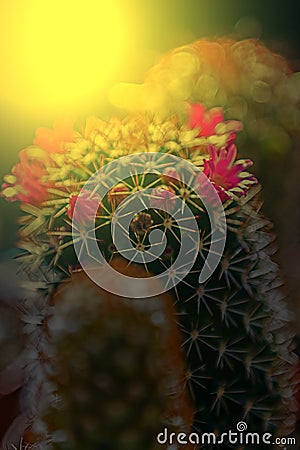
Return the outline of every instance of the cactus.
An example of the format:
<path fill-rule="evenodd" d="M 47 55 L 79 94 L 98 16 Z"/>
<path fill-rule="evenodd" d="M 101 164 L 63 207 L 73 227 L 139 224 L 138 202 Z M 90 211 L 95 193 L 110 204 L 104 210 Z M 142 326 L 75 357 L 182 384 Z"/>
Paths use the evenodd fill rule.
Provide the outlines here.
<path fill-rule="evenodd" d="M 188 432 L 192 422 L 192 412 L 184 388 L 183 379 L 183 361 L 180 352 L 180 339 L 175 320 L 176 315 L 170 297 L 165 294 L 156 298 L 149 298 L 143 303 L 115 296 L 97 287 L 83 272 L 73 274 L 69 280 L 61 283 L 51 300 L 52 310 L 47 319 L 43 339 L 47 341 L 47 350 L 41 358 L 40 365 L 45 377 L 40 382 L 40 395 L 38 399 L 28 399 L 28 403 L 32 403 L 31 410 L 35 410 L 31 428 L 37 448 L 66 449 L 124 449 L 133 450 L 160 448 L 155 438 L 165 424 L 175 431 L 184 430 Z M 124 273 L 139 276 L 145 272 L 139 268 L 127 267 L 121 259 L 114 263 Z M 26 388 L 31 392 L 32 380 Z"/>
<path fill-rule="evenodd" d="M 294 378 L 297 362 L 292 346 L 293 334 L 289 324 L 291 318 L 286 306 L 276 265 L 272 260 L 274 249 L 271 224 L 261 213 L 260 188 L 256 179 L 248 170 L 253 162 L 246 159 L 237 159 L 236 134 L 242 129 L 238 121 L 224 121 L 222 109 L 216 108 L 206 111 L 202 104 L 191 105 L 186 119 L 172 114 L 169 118 L 147 115 L 133 115 L 123 120 L 113 119 L 107 122 L 94 118 L 89 119 L 81 132 L 74 133 L 72 142 L 62 143 L 57 151 L 47 148 L 44 140 L 35 139 L 35 146 L 23 150 L 22 157 L 23 164 L 15 167 L 12 178 L 7 177 L 2 194 L 11 200 L 22 200 L 21 208 L 26 215 L 21 218 L 20 245 L 25 251 L 22 260 L 34 270 L 44 261 L 66 276 L 81 268 L 72 243 L 79 242 L 89 250 L 90 241 L 86 232 L 86 226 L 93 226 L 97 243 L 111 265 L 119 255 L 113 243 L 110 225 L 117 208 L 130 207 L 133 193 L 147 189 L 151 190 L 150 208 L 144 207 L 133 216 L 128 232 L 132 246 L 143 254 L 150 248 L 150 231 L 160 229 L 167 239 L 167 247 L 159 257 L 143 264 L 149 273 L 159 274 L 172 265 L 180 250 L 181 232 L 199 236 L 199 246 L 192 270 L 171 290 L 177 310 L 186 362 L 185 384 L 195 408 L 193 427 L 200 433 L 214 431 L 218 434 L 235 428 L 237 422 L 245 420 L 252 431 L 259 432 L 267 431 L 275 435 L 287 435 L 294 430 L 297 409 L 294 397 L 297 383 Z M 198 196 L 196 188 L 190 188 L 187 178 L 181 174 L 182 168 L 180 163 L 170 166 L 168 157 L 173 155 L 189 162 L 194 168 L 190 174 L 195 186 L 202 182 L 198 180 L 199 171 L 205 174 L 223 206 L 226 218 L 226 245 L 216 269 L 203 284 L 198 281 L 212 241 L 212 232 L 206 204 L 214 204 L 209 192 L 203 191 L 206 202 Z M 96 170 L 107 167 L 110 161 L 135 153 L 140 167 L 147 168 L 153 154 L 160 154 L 160 166 L 150 173 L 136 174 L 134 168 L 129 176 L 118 180 L 102 200 L 96 190 L 80 192 L 82 185 Z M 172 212 L 166 212 L 166 206 L 171 210 L 177 197 L 190 208 L 197 223 L 197 231 L 190 232 L 189 226 L 172 221 Z M 57 346 L 63 355 L 68 355 L 68 341 L 74 353 L 82 335 L 92 346 L 99 318 L 74 336 L 65 336 Z M 23 183 L 24 174 L 29 173 L 31 161 L 41 164 L 40 190 L 33 190 Z M 70 300 L 61 302 L 75 321 L 78 311 Z M 58 388 L 65 401 L 70 401 L 68 389 L 63 385 Z M 88 357 L 84 361 L 91 369 L 96 362 Z M 110 336 L 109 324 L 101 324 Z M 93 211 L 97 211 L 95 224 L 92 219 Z M 112 173 L 106 173 L 110 179 L 116 176 Z M 72 298 L 77 292 L 71 286 Z M 80 348 L 75 358 L 82 356 Z M 89 390 L 84 393 L 90 398 Z M 59 315 L 64 313 L 58 307 Z"/>
<path fill-rule="evenodd" d="M 296 270 L 299 251 L 299 214 L 298 210 L 299 198 L 298 180 L 299 176 L 300 98 L 300 73 L 293 70 L 293 63 L 268 48 L 261 41 L 253 39 L 235 40 L 231 36 L 212 39 L 203 38 L 171 50 L 164 54 L 154 66 L 150 68 L 142 84 L 120 83 L 113 88 L 110 98 L 114 104 L 126 110 L 149 110 L 162 113 L 166 116 L 175 111 L 180 115 L 185 110 L 187 102 L 201 102 L 208 108 L 219 106 L 223 108 L 225 117 L 243 121 L 244 128 L 237 138 L 239 153 L 244 157 L 251 157 L 255 162 L 254 172 L 264 186 L 264 210 L 274 222 L 280 243 L 279 255 L 282 267 L 290 291 L 289 300 L 295 311 L 299 312 L 298 290 L 299 292 L 299 274 Z M 286 217 L 293 215 L 293 221 L 286 221 Z"/>
<path fill-rule="evenodd" d="M 23 345 L 22 341 L 23 335 L 22 322 L 18 319 L 15 308 L 1 299 L 0 302 L 0 386 L 0 410 L 6 413 L 0 415 L 0 443 L 4 435 L 9 432 L 9 429 L 12 423 L 19 413 L 19 389 L 22 382 L 22 377 L 19 377 L 19 368 L 22 363 L 22 357 Z"/>
<path fill-rule="evenodd" d="M 14 309 L 11 305 L 0 301 L 0 341 L 1 349 L 0 370 L 0 374 L 9 366 L 15 362 L 15 361 L 20 355 L 22 351 L 22 335 L 23 331 Z"/>
<path fill-rule="evenodd" d="M 150 110 L 168 115 L 173 112 L 182 113 L 185 107 L 185 102 L 202 103 L 208 108 L 219 106 L 223 108 L 227 117 L 243 121 L 245 128 L 238 141 L 240 152 L 255 155 L 255 161 L 266 161 L 275 152 L 278 156 L 290 150 L 293 136 L 299 134 L 300 74 L 293 71 L 290 63 L 282 56 L 271 51 L 261 42 L 255 39 L 235 40 L 229 37 L 214 39 L 201 39 L 171 50 L 162 56 L 158 62 L 149 70 L 142 84 L 120 83 L 113 88 L 111 100 L 126 110 Z"/>

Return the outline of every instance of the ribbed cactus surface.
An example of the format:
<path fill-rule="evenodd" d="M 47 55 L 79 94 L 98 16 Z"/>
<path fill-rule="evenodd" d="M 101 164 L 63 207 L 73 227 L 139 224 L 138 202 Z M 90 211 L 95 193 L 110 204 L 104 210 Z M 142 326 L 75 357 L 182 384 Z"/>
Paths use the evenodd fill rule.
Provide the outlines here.
<path fill-rule="evenodd" d="M 60 142 L 56 150 L 46 146 L 38 133 L 34 146 L 23 150 L 21 163 L 14 168 L 12 176 L 6 178 L 3 194 L 11 200 L 20 199 L 25 215 L 21 218 L 20 245 L 25 251 L 23 261 L 34 270 L 44 261 L 66 276 L 81 270 L 81 254 L 94 257 L 95 243 L 106 259 L 117 268 L 119 254 L 110 225 L 130 213 L 131 220 L 123 235 L 128 237 L 128 248 L 123 248 L 123 257 L 128 250 L 139 256 L 145 270 L 157 275 L 171 268 L 180 253 L 183 237 L 187 236 L 197 247 L 191 270 L 178 283 L 165 286 L 165 291 L 170 290 L 176 306 L 185 359 L 185 386 L 194 405 L 194 428 L 198 433 L 211 432 L 221 433 L 235 428 L 238 421 L 246 421 L 249 430 L 259 433 L 267 431 L 275 435 L 286 435 L 293 431 L 297 409 L 294 398 L 295 384 L 294 376 L 296 361 L 292 347 L 293 333 L 289 327 L 290 318 L 281 289 L 277 266 L 272 260 L 274 238 L 269 221 L 261 214 L 260 188 L 256 179 L 249 171 L 252 163 L 249 159 L 238 159 L 235 138 L 242 125 L 235 121 L 225 121 L 220 107 L 207 110 L 200 104 L 193 104 L 185 120 L 173 115 L 167 118 L 149 115 L 134 115 L 123 120 L 115 119 L 105 122 L 95 118 L 89 119 L 82 130 L 74 134 L 72 142 Z M 90 402 L 95 392 L 100 396 L 104 385 L 110 385 L 109 373 L 115 373 L 117 382 L 111 387 L 128 402 L 133 384 L 139 386 L 140 376 L 130 370 L 138 369 L 135 360 L 141 358 L 141 371 L 146 373 L 150 363 L 148 356 L 143 355 L 139 336 L 146 332 L 149 340 L 153 328 L 146 317 L 127 330 L 125 323 L 132 323 L 126 305 L 119 304 L 104 311 L 98 298 L 90 302 L 98 288 L 88 285 L 83 297 L 85 281 L 78 276 L 79 283 L 62 285 L 57 302 L 56 320 L 62 325 L 57 340 L 59 363 L 54 362 L 53 373 L 57 373 L 59 398 L 68 403 L 71 416 L 56 413 L 44 418 L 51 425 L 53 417 L 58 420 L 52 429 L 68 429 L 73 436 L 69 441 L 89 449 L 103 444 L 114 450 L 129 441 L 145 449 L 148 436 L 156 430 L 145 404 L 153 400 L 153 408 L 158 414 L 164 377 L 163 372 L 159 378 L 162 383 L 155 386 L 151 400 L 147 397 L 149 390 L 138 393 L 134 401 L 140 402 L 141 434 L 125 420 L 136 419 L 138 407 L 132 409 L 132 416 L 124 418 L 117 404 L 103 420 L 103 441 L 99 442 L 91 412 L 95 407 L 100 418 L 103 413 L 99 401 Z M 225 249 L 215 255 L 219 262 L 206 281 L 199 283 L 199 276 L 215 243 L 214 229 L 220 227 L 226 239 Z M 147 251 L 154 252 L 151 232 L 157 230 L 167 243 L 163 252 L 151 260 L 146 258 Z M 23 182 L 22 174 L 30 173 L 32 160 L 41 168 L 38 190 Z M 191 219 L 174 219 L 173 214 L 189 208 L 198 228 L 191 229 Z M 116 420 L 120 425 L 120 433 L 105 441 L 110 426 Z M 160 343 L 153 334 L 150 360 L 157 357 Z M 112 356 L 131 348 L 133 362 L 126 364 L 126 358 Z M 110 179 L 116 182 L 101 199 L 99 191 Z M 97 170 L 96 185 L 89 185 L 81 192 L 82 186 Z M 78 390 L 69 386 L 79 386 L 82 374 L 91 383 Z M 214 195 L 203 186 L 200 173 L 206 177 Z M 154 386 L 151 373 L 143 378 L 145 385 Z M 216 205 L 220 203 L 226 220 L 223 224 Z M 101 329 L 110 339 L 101 341 Z M 213 448 L 226 448 L 226 444 L 213 444 Z M 135 164 L 128 164 L 132 155 L 136 155 Z M 190 168 L 188 173 L 182 169 L 187 162 Z M 110 403 L 109 391 L 102 395 Z M 119 383 L 129 386 L 125 393 Z M 66 435 L 54 433 L 55 439 Z M 127 176 L 122 176 L 124 166 Z"/>
<path fill-rule="evenodd" d="M 290 293 L 289 301 L 295 311 L 299 314 L 299 275 L 297 260 L 299 252 L 299 186 L 300 108 L 300 73 L 293 70 L 293 62 L 269 48 L 261 41 L 254 39 L 236 40 L 230 37 L 203 38 L 168 51 L 151 67 L 142 84 L 120 83 L 112 90 L 111 100 L 118 106 L 127 110 L 146 109 L 167 115 L 175 111 L 182 114 L 188 102 L 200 102 L 209 107 L 221 106 L 224 110 L 225 117 L 243 121 L 244 127 L 237 140 L 240 154 L 255 161 L 254 172 L 264 187 L 264 209 L 274 222 L 280 243 L 279 256 Z M 293 216 L 293 220 L 286 221 L 286 216 Z"/>

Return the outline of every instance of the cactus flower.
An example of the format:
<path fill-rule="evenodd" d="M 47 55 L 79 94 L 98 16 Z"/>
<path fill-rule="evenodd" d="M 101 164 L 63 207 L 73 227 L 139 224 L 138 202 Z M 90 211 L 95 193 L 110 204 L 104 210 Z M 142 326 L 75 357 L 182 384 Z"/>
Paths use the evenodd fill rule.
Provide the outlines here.
<path fill-rule="evenodd" d="M 231 144 L 226 148 L 218 149 L 212 146 L 209 149 L 210 158 L 208 160 L 204 160 L 204 173 L 211 181 L 214 185 L 222 201 L 232 197 L 232 193 L 237 192 L 243 195 L 245 195 L 248 188 L 252 185 L 257 183 L 257 179 L 251 174 L 245 171 L 252 165 L 252 161 L 248 159 L 238 160 L 236 161 L 237 152 L 235 144 Z"/>

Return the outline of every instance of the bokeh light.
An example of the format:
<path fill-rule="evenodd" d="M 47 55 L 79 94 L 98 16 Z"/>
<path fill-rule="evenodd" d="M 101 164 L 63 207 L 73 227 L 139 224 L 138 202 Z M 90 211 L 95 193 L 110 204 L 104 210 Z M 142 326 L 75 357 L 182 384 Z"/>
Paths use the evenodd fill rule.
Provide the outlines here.
<path fill-rule="evenodd" d="M 108 84 L 117 72 L 128 51 L 129 40 L 127 31 L 129 23 L 125 9 L 116 1 L 107 2 L 95 0 L 76 1 L 66 0 L 31 0 L 21 1 L 13 0 L 0 6 L 3 24 L 0 33 L 0 55 L 2 63 L 2 79 L 0 85 L 0 97 L 9 109 L 24 110 L 28 114 L 42 116 L 51 112 L 69 111 L 83 105 L 100 99 Z"/>
<path fill-rule="evenodd" d="M 268 47 L 292 60 L 293 68 L 299 72 L 300 65 L 298 45 L 299 35 L 297 2 L 293 0 L 273 0 L 271 11 L 269 3 L 258 0 L 245 1 L 231 0 L 155 0 L 148 1 L 134 0 L 60 0 L 3 0 L 0 4 L 0 173 L 1 179 L 17 161 L 19 151 L 31 144 L 37 127 L 52 127 L 53 123 L 62 116 L 72 116 L 80 120 L 90 115 L 108 118 L 115 113 L 115 107 L 122 109 L 117 112 L 124 115 L 128 109 L 140 108 L 146 101 L 151 109 L 165 100 L 167 92 L 157 87 L 156 91 L 143 84 L 147 73 L 167 51 L 205 37 L 213 39 L 219 37 L 230 36 L 236 39 L 259 36 Z M 273 129 L 262 120 L 260 137 L 268 142 L 269 153 L 279 155 L 275 163 L 279 165 L 280 150 L 288 145 L 286 134 L 282 134 L 282 127 L 294 131 L 299 125 L 299 111 L 292 107 L 287 99 L 285 106 L 276 111 L 281 129 Z M 0 249 L 14 246 L 16 227 L 16 205 L 1 203 L 0 220 Z M 182 76 L 178 87 L 178 77 L 169 84 L 168 94 L 177 96 L 176 102 L 185 96 L 189 86 L 188 80 L 195 61 L 187 64 L 186 54 L 180 56 L 183 60 Z M 243 119 L 249 114 L 248 103 L 242 95 L 236 95 L 227 107 L 227 116 Z M 299 79 L 295 76 L 289 85 L 283 83 L 271 97 L 295 98 L 295 86 L 299 86 Z M 214 74 L 198 80 L 197 87 L 204 97 L 209 97 L 208 87 L 213 90 L 217 87 Z M 270 90 L 264 85 L 256 85 L 253 90 L 254 97 L 261 101 L 269 98 Z M 223 93 L 219 92 L 218 104 L 225 104 Z M 258 103 L 258 107 L 264 108 L 265 103 Z M 253 120 L 253 129 L 257 130 L 256 124 Z"/>

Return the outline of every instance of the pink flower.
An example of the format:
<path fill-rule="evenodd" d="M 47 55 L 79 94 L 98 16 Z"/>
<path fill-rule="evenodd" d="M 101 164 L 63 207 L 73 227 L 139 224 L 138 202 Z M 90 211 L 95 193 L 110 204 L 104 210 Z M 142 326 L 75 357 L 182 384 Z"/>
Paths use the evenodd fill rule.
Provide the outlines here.
<path fill-rule="evenodd" d="M 2 186 L 2 195 L 9 201 L 13 201 L 18 200 L 22 202 L 38 206 L 48 199 L 48 188 L 54 184 L 49 182 L 44 183 L 43 179 L 47 174 L 46 166 L 51 164 L 50 158 L 50 154 L 55 152 L 60 153 L 64 151 L 62 147 L 62 142 L 72 142 L 74 139 L 74 132 L 72 128 L 73 121 L 69 120 L 62 120 L 55 123 L 53 129 L 47 128 L 37 128 L 34 142 L 35 146 L 28 147 L 20 152 L 20 162 L 13 167 L 11 174 L 4 178 L 5 182 Z"/>
<path fill-rule="evenodd" d="M 173 167 L 168 167 L 163 170 L 162 178 L 163 182 L 168 184 L 171 183 L 176 184 L 180 183 L 180 177 L 178 171 Z"/>
<path fill-rule="evenodd" d="M 251 174 L 246 171 L 253 164 L 251 160 L 245 159 L 236 161 L 237 150 L 235 145 L 233 144 L 221 149 L 211 146 L 209 149 L 210 158 L 204 161 L 204 168 L 203 173 L 210 179 L 218 193 L 222 201 L 232 197 L 233 192 L 241 195 L 245 195 L 250 186 L 257 183 L 257 179 Z"/>
<path fill-rule="evenodd" d="M 44 150 L 28 147 L 20 152 L 20 162 L 15 165 L 12 170 L 11 175 L 8 175 L 4 178 L 5 182 L 2 186 L 2 195 L 9 201 L 13 201 L 18 200 L 24 203 L 35 205 L 39 205 L 48 198 L 48 194 L 47 190 L 50 186 L 50 183 L 44 184 L 41 180 L 46 173 L 45 164 L 47 160 Z"/>
<path fill-rule="evenodd" d="M 170 211 L 173 209 L 176 202 L 176 195 L 174 189 L 168 186 L 161 186 L 157 188 L 155 188 L 151 191 L 151 195 L 150 202 L 152 208 L 160 209 L 168 211 Z"/>
<path fill-rule="evenodd" d="M 101 204 L 99 195 L 95 193 L 85 191 L 80 195 L 73 195 L 70 197 L 69 204 L 67 208 L 67 216 L 72 220 L 74 216 L 75 208 L 75 204 L 76 206 L 75 222 L 79 224 L 85 226 L 93 223 L 97 211 Z"/>
<path fill-rule="evenodd" d="M 190 114 L 187 123 L 189 127 L 193 129 L 199 126 L 200 130 L 198 137 L 204 136 L 207 137 L 216 134 L 215 129 L 217 124 L 224 122 L 223 110 L 220 108 L 214 108 L 207 111 L 203 104 L 197 103 L 199 104 L 190 104 Z"/>
<path fill-rule="evenodd" d="M 192 129 L 199 127 L 199 131 L 197 137 L 224 136 L 227 144 L 233 143 L 236 137 L 236 133 L 242 130 L 243 126 L 241 122 L 234 120 L 225 121 L 222 108 L 213 108 L 209 110 L 205 109 L 204 105 L 199 103 L 197 104 L 191 104 L 189 116 L 187 120 L 187 125 Z"/>

